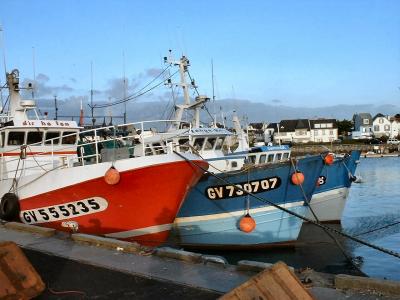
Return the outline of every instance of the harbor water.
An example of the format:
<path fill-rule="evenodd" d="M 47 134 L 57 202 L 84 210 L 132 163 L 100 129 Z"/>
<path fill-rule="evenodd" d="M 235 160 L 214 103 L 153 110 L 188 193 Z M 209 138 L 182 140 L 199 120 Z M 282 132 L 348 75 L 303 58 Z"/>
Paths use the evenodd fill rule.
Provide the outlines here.
<path fill-rule="evenodd" d="M 361 160 L 357 173 L 361 175 L 363 179 L 362 184 L 354 184 L 351 188 L 349 198 L 344 213 L 342 224 L 344 230 L 354 234 L 365 232 L 377 228 L 388 226 L 387 228 L 359 236 L 361 238 L 369 242 L 396 252 L 400 252 L 400 224 L 389 226 L 400 221 L 400 157 L 385 157 L 383 158 L 365 158 Z M 362 269 L 368 276 L 400 280 L 400 259 L 388 255 L 377 251 L 368 247 L 352 243 L 346 243 L 347 246 L 353 256 L 359 256 L 363 258 Z"/>
<path fill-rule="evenodd" d="M 384 157 L 382 158 L 361 158 L 356 172 L 357 176 L 362 177 L 362 182 L 352 185 L 342 220 L 342 225 L 330 224 L 329 226 L 344 231 L 368 242 L 396 252 L 400 252 L 400 186 L 399 180 L 400 164 L 400 157 Z M 322 230 L 311 224 L 304 224 L 297 243 L 293 248 L 281 248 L 239 252 L 235 251 L 209 251 L 208 253 L 221 255 L 228 259 L 232 264 L 240 260 L 254 260 L 272 263 L 281 260 L 297 268 L 309 267 L 321 272 L 359 274 L 357 270 L 347 261 L 333 240 Z M 400 280 L 400 259 L 348 240 L 341 237 L 336 237 L 340 243 L 349 255 L 357 258 L 358 265 L 362 272 L 369 276 L 396 280 Z M 380 230 L 374 231 L 385 226 L 389 227 Z M 399 224 L 391 225 L 398 222 Z M 363 234 L 368 231 L 372 232 Z"/>

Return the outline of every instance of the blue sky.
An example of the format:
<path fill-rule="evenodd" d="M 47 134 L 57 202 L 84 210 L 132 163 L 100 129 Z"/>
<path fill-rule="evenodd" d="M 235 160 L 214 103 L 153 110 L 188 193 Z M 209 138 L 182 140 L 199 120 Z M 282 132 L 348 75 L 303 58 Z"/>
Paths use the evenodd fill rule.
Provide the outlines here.
<path fill-rule="evenodd" d="M 211 96 L 211 58 L 214 65 L 217 98 L 235 98 L 267 103 L 295 106 L 323 106 L 332 104 L 399 104 L 400 94 L 400 1 L 339 1 L 134 1 L 49 1 L 39 0 L 31 1 L 3 0 L 0 12 L 8 69 L 19 68 L 22 77 L 32 77 L 32 46 L 35 53 L 36 74 L 44 73 L 47 86 L 58 91 L 60 97 L 87 95 L 90 88 L 90 61 L 94 66 L 94 88 L 101 91 L 111 89 L 112 82 L 122 77 L 124 52 L 126 76 L 131 79 L 135 78 L 138 88 L 149 80 L 152 76 L 144 76 L 148 70 L 163 67 L 162 58 L 171 48 L 177 57 L 185 53 L 191 61 L 191 73 L 195 78 L 201 92 Z M 0 80 L 4 83 L 4 75 L 0 74 Z M 166 91 L 162 86 L 160 95 Z M 117 97 L 116 93 L 108 95 Z"/>

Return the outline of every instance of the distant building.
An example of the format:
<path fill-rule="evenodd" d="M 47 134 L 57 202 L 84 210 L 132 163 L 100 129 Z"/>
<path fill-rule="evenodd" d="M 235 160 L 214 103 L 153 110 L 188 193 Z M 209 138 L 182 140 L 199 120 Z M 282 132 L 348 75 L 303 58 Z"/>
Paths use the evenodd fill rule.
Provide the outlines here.
<path fill-rule="evenodd" d="M 373 134 L 372 128 L 373 124 L 373 122 L 372 117 L 370 113 L 360 113 L 358 114 L 354 114 L 353 117 L 354 129 L 352 133 L 352 138 L 355 139 L 368 139 L 372 138 Z"/>
<path fill-rule="evenodd" d="M 391 136 L 391 124 L 390 117 L 388 116 L 384 116 L 383 114 L 379 113 L 373 118 L 372 125 L 372 127 L 373 135 L 378 138 L 382 137 L 383 136 L 387 136 L 387 137 Z"/>
<path fill-rule="evenodd" d="M 304 119 L 298 119 L 296 120 L 283 120 L 276 125 L 272 125 L 271 132 L 273 129 L 273 139 L 275 143 L 300 143 L 317 142 L 324 143 L 331 142 L 338 139 L 338 128 L 337 123 L 335 119 L 318 119 L 314 120 Z"/>
<path fill-rule="evenodd" d="M 278 126 L 279 123 L 269 123 L 266 128 L 265 131 L 265 142 L 268 143 L 273 142 L 274 140 L 274 135 L 278 130 L 277 126 Z"/>
<path fill-rule="evenodd" d="M 277 130 L 274 134 L 274 143 L 306 143 L 310 141 L 310 125 L 308 119 L 298 119 L 296 120 L 282 120 L 279 124 L 278 122 Z"/>
<path fill-rule="evenodd" d="M 390 137 L 395 137 L 393 138 L 399 137 L 400 133 L 400 114 L 397 114 L 389 118 L 391 125 Z"/>
<path fill-rule="evenodd" d="M 318 119 L 316 120 L 310 120 L 310 131 L 311 135 L 310 137 L 312 142 L 325 142 L 323 143 L 331 142 L 338 139 L 338 128 L 337 123 L 335 119 Z"/>

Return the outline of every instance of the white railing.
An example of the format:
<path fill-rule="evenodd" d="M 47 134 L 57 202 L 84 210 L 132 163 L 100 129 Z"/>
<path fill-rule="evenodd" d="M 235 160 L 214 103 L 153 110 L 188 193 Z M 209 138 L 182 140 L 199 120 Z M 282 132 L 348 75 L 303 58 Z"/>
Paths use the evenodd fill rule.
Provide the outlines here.
<path fill-rule="evenodd" d="M 175 123 L 179 122 L 175 120 L 154 120 L 102 127 L 82 131 L 60 136 L 35 143 L 27 145 L 19 145 L 0 153 L 0 180 L 3 180 L 6 173 L 11 174 L 16 172 L 17 165 L 21 157 L 8 156 L 7 154 L 21 154 L 24 148 L 26 148 L 27 154 L 27 158 L 31 157 L 35 160 L 37 164 L 40 163 L 40 158 L 49 158 L 53 163 L 53 168 L 58 167 L 54 163 L 60 159 L 62 163 L 61 167 L 71 167 L 78 163 L 78 165 L 92 164 L 101 162 L 101 155 L 99 149 L 99 144 L 103 145 L 108 142 L 114 143 L 114 147 L 120 145 L 127 148 L 129 153 L 134 152 L 134 148 L 138 146 L 142 147 L 141 156 L 167 153 L 172 151 L 173 146 L 167 147 L 160 142 L 160 146 L 147 147 L 145 141 L 147 130 L 151 129 L 150 125 L 155 124 L 169 124 Z M 74 144 L 62 144 L 64 138 L 76 135 L 76 140 Z M 42 161 L 42 165 L 24 167 L 25 170 L 37 168 L 41 168 L 49 165 L 49 160 Z M 85 148 L 93 150 L 94 153 L 85 154 Z M 16 164 L 11 171 L 9 167 L 5 173 L 5 166 L 10 166 Z M 62 154 L 66 151 L 71 151 L 71 154 Z M 89 140 L 84 143 L 78 143 L 85 139 Z M 135 139 L 139 140 L 138 144 L 134 144 Z M 133 130 L 129 134 L 127 130 L 128 128 Z M 70 132 L 73 129 L 69 128 Z M 148 149 L 152 151 L 145 151 Z"/>

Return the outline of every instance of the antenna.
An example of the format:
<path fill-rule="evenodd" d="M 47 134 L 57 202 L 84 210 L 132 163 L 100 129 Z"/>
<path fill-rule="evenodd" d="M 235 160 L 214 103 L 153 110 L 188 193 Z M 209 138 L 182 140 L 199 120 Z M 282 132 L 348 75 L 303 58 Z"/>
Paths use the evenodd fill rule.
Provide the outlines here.
<path fill-rule="evenodd" d="M 32 47 L 32 58 L 33 74 L 33 83 L 34 81 L 32 88 L 32 99 L 34 99 L 34 93 L 36 85 L 36 81 L 35 66 L 35 49 L 36 48 Z"/>
<path fill-rule="evenodd" d="M 212 82 L 212 92 L 213 106 L 214 122 L 214 127 L 216 127 L 216 113 L 215 100 L 215 96 L 214 79 L 214 72 L 213 63 L 213 59 L 211 59 L 211 66 Z"/>
<path fill-rule="evenodd" d="M 5 48 L 3 34 L 3 30 L 1 24 L 0 25 L 0 40 L 3 51 L 3 60 L 4 72 L 5 77 L 7 72 L 6 61 Z"/>
<path fill-rule="evenodd" d="M 55 116 L 54 120 L 58 120 L 58 110 L 57 99 L 57 95 L 54 95 L 54 100 L 55 112 Z"/>
<path fill-rule="evenodd" d="M 95 122 L 94 115 L 93 98 L 93 63 L 91 60 L 91 88 L 90 95 L 91 99 L 90 97 L 91 105 L 90 103 L 91 110 L 92 126 L 94 127 Z"/>
<path fill-rule="evenodd" d="M 125 65 L 125 54 L 123 51 L 123 86 L 124 84 L 123 90 L 124 94 L 123 95 L 124 100 L 126 100 L 126 82 Z M 123 113 L 124 119 L 124 124 L 128 123 L 127 122 L 126 118 L 127 116 L 127 101 L 124 101 L 124 115 Z"/>

